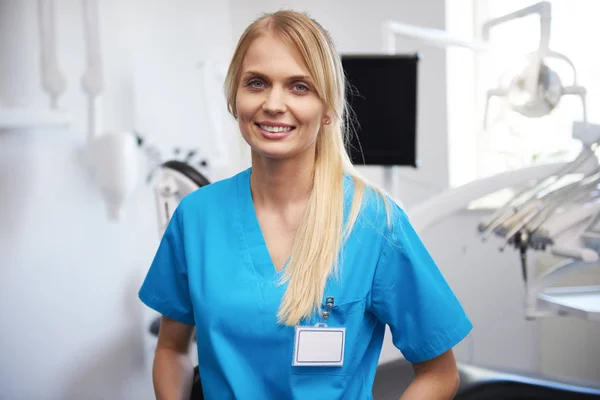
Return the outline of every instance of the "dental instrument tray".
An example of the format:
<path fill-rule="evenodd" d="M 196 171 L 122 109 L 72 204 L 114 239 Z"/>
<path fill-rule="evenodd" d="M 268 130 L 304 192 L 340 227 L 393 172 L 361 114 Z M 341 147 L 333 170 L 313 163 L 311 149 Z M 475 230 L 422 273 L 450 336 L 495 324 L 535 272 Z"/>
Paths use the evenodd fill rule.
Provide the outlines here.
<path fill-rule="evenodd" d="M 538 293 L 537 297 L 540 304 L 552 310 L 560 315 L 576 317 L 594 321 L 600 322 L 600 286 L 583 286 L 579 287 L 572 287 L 550 288 L 544 290 Z"/>

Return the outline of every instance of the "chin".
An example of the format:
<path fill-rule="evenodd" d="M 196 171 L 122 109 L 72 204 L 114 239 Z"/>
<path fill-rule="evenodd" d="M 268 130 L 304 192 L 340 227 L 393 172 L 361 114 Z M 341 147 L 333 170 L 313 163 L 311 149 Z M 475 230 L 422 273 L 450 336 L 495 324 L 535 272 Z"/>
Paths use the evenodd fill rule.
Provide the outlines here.
<path fill-rule="evenodd" d="M 290 148 L 290 146 L 282 146 L 280 143 L 275 145 L 269 145 L 253 146 L 251 147 L 253 152 L 262 157 L 271 159 L 280 160 L 291 158 L 299 153 L 298 149 Z"/>

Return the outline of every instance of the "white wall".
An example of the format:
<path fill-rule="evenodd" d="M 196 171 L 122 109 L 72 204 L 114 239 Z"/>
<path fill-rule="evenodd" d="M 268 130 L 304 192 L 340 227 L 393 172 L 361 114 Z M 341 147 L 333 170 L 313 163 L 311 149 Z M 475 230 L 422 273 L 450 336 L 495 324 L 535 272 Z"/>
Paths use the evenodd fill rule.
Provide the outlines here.
<path fill-rule="evenodd" d="M 380 53 L 384 50 L 382 22 L 390 19 L 425 26 L 443 29 L 445 24 L 445 0 L 406 1 L 384 0 L 373 1 L 351 0 L 332 0 L 328 1 L 312 0 L 259 0 L 253 1 L 231 0 L 234 36 L 236 40 L 250 22 L 264 12 L 272 12 L 282 8 L 289 8 L 307 12 L 318 21 L 329 31 L 341 53 Z M 395 174 L 394 196 L 406 205 L 411 205 L 447 187 L 448 183 L 448 159 L 447 140 L 445 54 L 443 50 L 431 47 L 427 47 L 399 37 L 397 41 L 397 51 L 413 53 L 419 49 L 423 57 L 419 67 L 418 96 L 418 156 L 421 166 L 417 169 L 401 167 Z M 362 167 L 365 176 L 378 184 L 383 185 L 383 169 L 379 167 Z"/>
<path fill-rule="evenodd" d="M 68 78 L 68 91 L 59 102 L 74 113 L 74 125 L 67 131 L 0 131 L 0 313 L 2 320 L 0 331 L 0 399 L 153 399 L 150 378 L 150 362 L 144 340 L 150 315 L 137 299 L 137 292 L 158 242 L 152 193 L 148 187 L 141 184 L 120 224 L 107 221 L 102 201 L 77 158 L 85 140 L 85 105 L 80 83 L 84 67 L 83 27 L 80 4 L 77 0 L 56 0 L 59 62 Z M 159 0 L 100 0 L 103 19 L 101 27 L 105 61 L 106 92 L 102 102 L 105 129 L 137 129 L 166 144 L 210 144 L 212 140 L 204 127 L 200 83 L 195 78 L 196 64 L 203 59 L 226 60 L 232 47 L 228 3 L 193 0 L 178 0 L 176 4 Z M 37 55 L 38 41 L 35 1 L 3 0 L 0 4 L 0 102 L 5 106 L 46 106 L 48 101 L 41 91 Z"/>

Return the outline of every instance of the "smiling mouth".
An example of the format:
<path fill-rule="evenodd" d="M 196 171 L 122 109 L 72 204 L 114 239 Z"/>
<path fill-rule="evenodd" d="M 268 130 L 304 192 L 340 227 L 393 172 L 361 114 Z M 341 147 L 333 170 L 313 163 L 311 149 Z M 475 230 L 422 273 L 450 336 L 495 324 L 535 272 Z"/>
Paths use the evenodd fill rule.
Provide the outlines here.
<path fill-rule="evenodd" d="M 274 126 L 256 123 L 254 124 L 263 130 L 272 133 L 284 133 L 289 132 L 294 129 L 295 129 L 295 126 Z"/>

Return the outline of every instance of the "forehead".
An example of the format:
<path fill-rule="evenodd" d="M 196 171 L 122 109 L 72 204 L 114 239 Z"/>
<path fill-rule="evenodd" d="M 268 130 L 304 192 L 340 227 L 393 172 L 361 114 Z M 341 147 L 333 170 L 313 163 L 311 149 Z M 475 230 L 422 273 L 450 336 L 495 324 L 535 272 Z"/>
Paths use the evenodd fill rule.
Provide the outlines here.
<path fill-rule="evenodd" d="M 253 41 L 249 47 L 242 63 L 242 73 L 249 71 L 256 71 L 272 77 L 281 77 L 303 75 L 310 76 L 308 71 L 289 46 L 279 38 L 271 33 L 260 36 Z"/>

